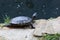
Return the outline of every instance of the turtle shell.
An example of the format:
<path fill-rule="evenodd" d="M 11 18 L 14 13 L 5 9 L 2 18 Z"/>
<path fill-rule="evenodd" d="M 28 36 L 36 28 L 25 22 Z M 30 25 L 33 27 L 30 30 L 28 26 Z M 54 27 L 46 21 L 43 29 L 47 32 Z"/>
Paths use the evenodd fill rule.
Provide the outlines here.
<path fill-rule="evenodd" d="M 17 17 L 16 17 L 12 19 L 11 19 L 10 23 L 15 24 L 24 24 L 29 23 L 33 20 L 29 17 L 23 16 L 19 16 Z"/>

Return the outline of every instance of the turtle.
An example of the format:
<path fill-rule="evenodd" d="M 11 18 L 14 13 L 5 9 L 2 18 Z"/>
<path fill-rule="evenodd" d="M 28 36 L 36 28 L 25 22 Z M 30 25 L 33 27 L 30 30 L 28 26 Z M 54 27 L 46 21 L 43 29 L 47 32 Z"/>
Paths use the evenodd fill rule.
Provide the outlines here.
<path fill-rule="evenodd" d="M 27 16 L 21 16 L 15 17 L 10 20 L 9 24 L 5 25 L 6 27 L 19 28 L 23 28 L 27 26 L 27 27 L 30 26 L 30 28 L 36 28 L 34 27 L 33 26 L 33 22 L 36 17 L 37 12 L 36 14 L 35 12 L 32 16 L 32 18 L 31 18 Z"/>

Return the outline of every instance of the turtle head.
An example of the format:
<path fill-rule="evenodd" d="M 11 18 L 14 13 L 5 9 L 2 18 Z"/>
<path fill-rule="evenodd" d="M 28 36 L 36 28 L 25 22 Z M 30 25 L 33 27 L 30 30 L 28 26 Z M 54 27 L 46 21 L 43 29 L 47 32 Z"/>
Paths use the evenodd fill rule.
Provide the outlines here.
<path fill-rule="evenodd" d="M 36 18 L 37 12 L 35 12 L 32 16 L 32 20 L 34 20 Z"/>
<path fill-rule="evenodd" d="M 35 22 L 34 19 L 36 18 L 37 12 L 35 12 L 32 16 L 32 22 L 34 23 Z"/>

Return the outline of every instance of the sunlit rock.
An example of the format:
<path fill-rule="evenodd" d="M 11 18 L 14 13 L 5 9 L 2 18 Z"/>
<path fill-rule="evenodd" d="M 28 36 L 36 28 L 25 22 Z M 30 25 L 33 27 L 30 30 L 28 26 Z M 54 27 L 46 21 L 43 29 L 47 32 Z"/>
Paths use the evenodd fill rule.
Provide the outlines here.
<path fill-rule="evenodd" d="M 0 30 L 0 36 L 7 38 L 5 39 L 8 40 L 32 40 L 37 39 L 33 37 L 33 33 L 34 29 L 13 29 L 7 30 L 9 29 L 5 30 L 4 29 Z"/>
<path fill-rule="evenodd" d="M 38 40 L 38 36 L 43 36 L 43 33 L 53 34 L 58 33 L 60 33 L 60 17 L 56 17 L 58 18 L 47 19 L 49 20 L 43 19 L 35 20 L 35 23 L 32 25 L 36 28 L 34 29 L 12 29 L 5 27 L 4 26 L 1 30 L 0 28 L 0 35 L 3 39 L 4 36 L 4 39 L 9 40 Z M 0 25 L 3 26 L 1 23 Z"/>
<path fill-rule="evenodd" d="M 36 20 L 36 23 L 35 28 L 36 26 L 34 33 L 35 36 L 39 35 L 37 36 L 42 36 L 42 33 L 46 33 L 45 28 L 46 30 L 47 21 L 49 20 L 41 19 L 40 20 Z"/>

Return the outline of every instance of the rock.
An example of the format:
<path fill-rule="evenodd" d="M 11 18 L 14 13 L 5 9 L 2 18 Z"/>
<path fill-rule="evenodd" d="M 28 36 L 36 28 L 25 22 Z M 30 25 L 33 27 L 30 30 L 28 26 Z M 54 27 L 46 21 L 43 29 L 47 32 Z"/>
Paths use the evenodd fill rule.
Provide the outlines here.
<path fill-rule="evenodd" d="M 4 27 L 1 29 L 8 30 L 11 28 L 5 27 Z"/>
<path fill-rule="evenodd" d="M 0 40 L 6 40 L 6 38 L 1 36 L 0 35 Z"/>
<path fill-rule="evenodd" d="M 50 34 L 54 34 L 55 33 L 52 23 L 53 23 L 52 20 L 49 20 L 47 23 L 45 31 L 46 31 L 46 33 Z"/>
<path fill-rule="evenodd" d="M 58 17 L 54 20 L 52 20 L 52 26 L 54 29 L 55 33 L 60 33 L 60 17 Z"/>
<path fill-rule="evenodd" d="M 34 34 L 36 36 L 42 36 L 43 34 L 42 33 L 54 34 L 59 33 L 60 33 L 60 17 L 55 18 L 46 20 L 44 19 L 36 20 L 36 25 L 34 26 L 36 26 Z"/>
<path fill-rule="evenodd" d="M 46 30 L 47 20 L 43 19 L 40 20 L 36 20 L 36 27 L 34 32 L 34 36 L 42 36 L 42 33 L 46 33 L 45 28 Z"/>
<path fill-rule="evenodd" d="M 1 29 L 0 32 L 0 36 L 4 37 L 6 40 L 37 40 L 37 38 L 33 37 L 33 35 L 34 29 L 12 29 L 8 30 L 7 28 L 7 30 Z"/>
<path fill-rule="evenodd" d="M 4 26 L 1 30 L 0 28 L 0 39 L 2 40 L 3 38 L 7 40 L 39 40 L 37 39 L 41 37 L 39 36 L 43 36 L 44 32 L 45 33 L 51 34 L 60 33 L 60 17 L 59 17 L 52 19 L 47 19 L 49 20 L 43 19 L 35 20 L 35 23 L 32 25 L 36 28 L 34 29 L 27 29 L 29 28 L 25 29 L 12 29 L 5 27 Z"/>
<path fill-rule="evenodd" d="M 43 19 L 38 19 L 40 20 L 36 20 L 34 24 L 35 28 L 40 28 L 42 25 L 43 27 L 46 26 L 47 20 Z"/>

